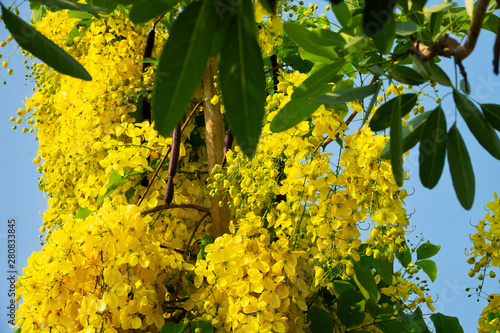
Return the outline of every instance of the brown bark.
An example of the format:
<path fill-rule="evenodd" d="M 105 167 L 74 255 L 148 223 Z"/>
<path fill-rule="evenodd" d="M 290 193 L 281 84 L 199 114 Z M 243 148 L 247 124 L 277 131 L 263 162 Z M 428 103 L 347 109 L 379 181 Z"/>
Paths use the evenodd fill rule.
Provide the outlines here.
<path fill-rule="evenodd" d="M 214 78 L 217 73 L 217 62 L 215 58 L 210 58 L 203 80 L 204 100 L 204 112 L 206 131 L 206 136 L 205 141 L 207 149 L 209 173 L 209 176 L 212 176 L 212 169 L 216 164 L 220 164 L 223 159 L 223 149 L 225 133 L 224 128 L 224 120 L 220 110 L 220 104 L 212 105 L 210 101 L 216 93 L 214 86 L 215 80 Z M 226 202 L 221 208 L 218 203 L 223 199 L 219 194 L 210 198 L 211 204 L 210 211 L 213 227 L 214 236 L 217 237 L 229 232 L 230 211 Z"/>
<path fill-rule="evenodd" d="M 431 47 L 421 44 L 418 40 L 414 40 L 414 44 L 410 51 L 415 54 L 416 54 L 419 59 L 424 62 L 429 60 L 436 56 L 454 57 L 456 62 L 459 63 L 469 55 L 474 50 L 484 19 L 489 0 L 478 0 L 475 7 L 476 7 L 472 20 L 470 28 L 468 32 L 466 42 L 462 45 L 451 37 L 447 36 L 437 41 Z"/>

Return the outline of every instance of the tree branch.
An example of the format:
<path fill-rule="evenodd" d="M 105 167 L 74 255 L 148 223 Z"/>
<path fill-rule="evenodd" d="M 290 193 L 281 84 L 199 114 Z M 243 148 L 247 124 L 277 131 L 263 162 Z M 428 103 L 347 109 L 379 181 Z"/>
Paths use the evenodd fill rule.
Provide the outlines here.
<path fill-rule="evenodd" d="M 429 60 L 436 56 L 454 57 L 456 62 L 459 63 L 467 57 L 474 50 L 484 19 L 489 0 L 478 0 L 476 4 L 476 9 L 473 16 L 471 26 L 468 32 L 466 41 L 463 46 L 457 41 L 447 35 L 433 44 L 433 45 L 429 47 L 421 43 L 415 39 L 413 45 L 410 49 L 410 52 L 416 55 L 420 60 L 424 62 Z"/>
<path fill-rule="evenodd" d="M 145 211 L 141 212 L 141 215 L 145 215 L 153 213 L 164 210 L 165 209 L 172 209 L 176 208 L 185 209 L 195 209 L 201 212 L 209 213 L 209 209 L 205 207 L 199 205 L 191 204 L 183 204 L 179 205 L 175 204 L 168 204 L 164 205 L 161 205 Z"/>

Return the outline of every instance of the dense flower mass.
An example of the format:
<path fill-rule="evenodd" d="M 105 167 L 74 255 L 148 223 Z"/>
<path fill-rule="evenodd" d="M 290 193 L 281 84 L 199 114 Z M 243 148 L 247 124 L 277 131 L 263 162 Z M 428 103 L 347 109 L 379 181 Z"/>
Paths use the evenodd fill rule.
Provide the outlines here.
<path fill-rule="evenodd" d="M 91 19 L 87 27 L 80 25 L 76 38 L 73 30 L 80 19 L 65 10 L 47 13 L 36 25 L 40 31 L 58 44 L 88 69 L 93 79 L 88 82 L 62 75 L 43 64 L 32 65 L 37 90 L 26 103 L 26 113 L 19 116 L 34 124 L 39 144 L 38 157 L 34 160 L 41 174 L 40 187 L 48 196 L 48 207 L 43 216 L 43 250 L 32 255 L 17 284 L 17 292 L 22 298 L 16 321 L 24 332 L 158 332 L 167 323 L 206 322 L 220 332 L 310 332 L 312 308 L 329 313 L 336 332 L 355 331 L 382 332 L 383 321 L 398 320 L 398 311 L 413 311 L 423 302 L 433 311 L 432 301 L 413 278 L 416 270 L 402 259 L 398 272 L 395 259 L 409 252 L 404 236 L 409 223 L 404 203 L 407 192 L 396 185 L 389 161 L 378 158 L 387 138 L 374 133 L 366 126 L 347 135 L 344 109 L 320 106 L 311 118 L 281 133 L 271 132 L 269 124 L 307 75 L 285 68 L 276 69 L 278 83 L 266 99 L 266 119 L 255 156 L 249 160 L 236 145 L 227 153 L 225 166 L 209 167 L 204 140 L 206 136 L 200 97 L 195 95 L 184 120 L 178 164 L 173 182 L 175 189 L 172 203 L 165 205 L 164 196 L 169 176 L 168 163 L 162 164 L 172 149 L 172 138 L 160 136 L 142 111 L 152 98 L 155 62 L 143 73 L 143 56 L 149 30 L 157 29 L 152 58 L 156 57 L 168 36 L 167 27 L 162 24 L 133 24 L 121 10 Z M 267 17 L 261 5 L 256 5 L 256 21 L 260 24 L 259 41 L 266 56 L 275 55 L 284 41 L 281 16 Z M 214 238 L 209 197 L 221 196 L 220 206 L 228 205 L 230 212 L 229 233 Z M 346 315 L 344 305 L 352 301 L 369 305 Z M 390 86 L 386 93 L 404 94 L 404 90 Z M 350 103 L 355 113 L 364 109 L 360 103 Z M 224 103 L 218 95 L 210 100 L 211 104 Z M 318 26 L 329 26 L 319 19 Z"/>

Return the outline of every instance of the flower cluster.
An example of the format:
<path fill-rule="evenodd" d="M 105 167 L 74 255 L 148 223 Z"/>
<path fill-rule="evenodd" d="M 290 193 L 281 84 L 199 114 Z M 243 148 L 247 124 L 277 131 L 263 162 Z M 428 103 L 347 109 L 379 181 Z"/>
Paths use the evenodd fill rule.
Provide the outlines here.
<path fill-rule="evenodd" d="M 26 103 L 40 146 L 36 162 L 41 173 L 40 187 L 49 197 L 42 233 L 47 230 L 43 250 L 32 255 L 16 287 L 23 300 L 17 312 L 17 322 L 24 332 L 158 332 L 167 320 L 177 322 L 183 319 L 208 321 L 220 332 L 308 332 L 307 312 L 313 305 L 329 310 L 340 332 L 344 325 L 337 315 L 337 304 L 327 299 L 341 297 L 334 283 L 345 282 L 358 291 L 361 287 L 356 279 L 356 265 L 363 260 L 386 260 L 391 266 L 397 253 L 406 250 L 405 230 L 409 223 L 404 206 L 406 191 L 399 188 L 393 179 L 390 163 L 378 158 L 387 140 L 364 127 L 347 136 L 343 110 L 321 105 L 311 118 L 281 133 L 271 133 L 270 122 L 289 101 L 294 90 L 308 75 L 280 68 L 277 89 L 266 98 L 266 118 L 257 151 L 251 160 L 236 146 L 226 154 L 227 166 L 215 165 L 209 177 L 202 108 L 198 109 L 182 133 L 178 167 L 174 178 L 175 192 L 172 203 L 166 206 L 164 199 L 168 166 L 161 164 L 172 148 L 172 139 L 160 136 L 149 119 L 142 119 L 141 108 L 151 100 L 156 67 L 153 63 L 144 74 L 141 69 L 145 44 L 151 24 L 134 25 L 118 10 L 109 15 L 97 18 L 68 43 L 69 33 L 79 21 L 66 11 L 48 12 L 36 27 L 64 48 L 87 68 L 94 80 L 87 82 L 61 75 L 42 64 L 33 64 L 33 76 L 37 81 L 37 91 Z M 368 275 L 382 286 L 374 298 L 386 310 L 390 302 L 412 309 L 419 303 L 431 301 L 414 283 L 396 275 L 382 284 L 380 274 Z M 261 6 L 256 5 L 256 19 L 261 26 L 259 39 L 264 50 L 270 55 L 283 40 L 281 17 L 264 17 Z M 219 195 L 231 211 L 230 231 L 207 245 L 204 241 L 211 233 L 210 196 Z M 169 33 L 159 22 L 153 57 L 157 55 Z M 372 315 L 367 312 L 360 328 L 377 332 Z M 364 110 L 359 102 L 350 105 L 356 112 Z M 313 10 L 301 13 L 309 18 Z M 411 292 L 418 297 L 409 300 Z M 212 104 L 221 102 L 215 97 Z"/>

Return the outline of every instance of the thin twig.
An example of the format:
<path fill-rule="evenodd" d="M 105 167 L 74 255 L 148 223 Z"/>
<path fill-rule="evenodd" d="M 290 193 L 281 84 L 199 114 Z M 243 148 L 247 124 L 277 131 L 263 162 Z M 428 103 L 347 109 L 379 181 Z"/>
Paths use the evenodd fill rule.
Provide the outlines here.
<path fill-rule="evenodd" d="M 169 154 L 171 150 L 170 146 L 166 153 L 160 162 L 159 166 L 156 169 L 153 175 L 151 180 L 148 185 L 144 193 L 140 199 L 138 203 L 139 207 L 146 196 L 146 195 L 153 183 L 156 178 L 156 177 L 164 162 Z M 181 129 L 181 134 L 185 128 L 192 117 L 196 111 L 202 103 L 203 102 L 198 102 L 191 112 L 190 114 L 184 123 Z"/>
<path fill-rule="evenodd" d="M 186 261 L 187 255 L 192 239 L 193 239 L 196 232 L 201 223 L 206 217 L 210 215 L 210 213 L 206 213 L 197 223 L 195 226 L 186 246 L 183 257 L 183 260 Z M 178 280 L 176 285 L 175 292 L 172 303 L 172 314 L 175 310 L 176 300 L 178 296 L 183 275 L 185 269 L 181 269 Z"/>
<path fill-rule="evenodd" d="M 286 64 L 279 65 L 272 68 L 264 71 L 265 75 L 266 74 L 275 70 L 281 68 L 289 66 L 293 66 L 293 63 L 284 63 Z"/>
<path fill-rule="evenodd" d="M 179 204 L 181 205 L 173 204 L 167 204 L 165 205 L 161 205 L 145 211 L 141 212 L 141 215 L 145 215 L 153 213 L 167 209 L 173 209 L 177 208 L 184 209 L 193 209 L 197 210 L 201 212 L 209 213 L 209 209 L 205 207 L 199 205 L 191 204 Z"/>

